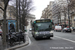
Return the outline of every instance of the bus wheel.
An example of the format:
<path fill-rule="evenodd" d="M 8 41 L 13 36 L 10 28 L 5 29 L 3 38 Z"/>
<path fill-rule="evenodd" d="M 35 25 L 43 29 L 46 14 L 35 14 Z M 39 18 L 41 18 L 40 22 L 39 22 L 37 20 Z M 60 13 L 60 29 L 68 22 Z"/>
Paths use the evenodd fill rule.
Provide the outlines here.
<path fill-rule="evenodd" d="M 50 37 L 50 40 L 52 40 L 52 37 Z"/>
<path fill-rule="evenodd" d="M 46 37 L 49 39 L 50 39 L 50 37 Z"/>
<path fill-rule="evenodd" d="M 35 36 L 33 35 L 32 35 L 33 37 Z"/>
<path fill-rule="evenodd" d="M 37 40 L 39 39 L 34 36 L 35 40 Z"/>
<path fill-rule="evenodd" d="M 38 39 L 34 37 L 35 41 L 36 40 Z"/>

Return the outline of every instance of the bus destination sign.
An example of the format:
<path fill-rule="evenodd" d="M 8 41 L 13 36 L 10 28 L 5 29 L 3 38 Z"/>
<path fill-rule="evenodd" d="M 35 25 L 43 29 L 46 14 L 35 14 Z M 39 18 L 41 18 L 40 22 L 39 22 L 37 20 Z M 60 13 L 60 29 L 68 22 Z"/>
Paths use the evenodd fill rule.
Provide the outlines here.
<path fill-rule="evenodd" d="M 51 22 L 51 20 L 36 20 L 36 23 L 45 22 Z"/>

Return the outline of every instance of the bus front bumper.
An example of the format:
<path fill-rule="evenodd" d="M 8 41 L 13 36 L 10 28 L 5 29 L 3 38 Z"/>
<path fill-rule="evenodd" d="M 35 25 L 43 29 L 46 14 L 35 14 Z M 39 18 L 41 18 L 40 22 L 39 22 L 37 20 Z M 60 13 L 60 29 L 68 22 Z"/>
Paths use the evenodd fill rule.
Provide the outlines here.
<path fill-rule="evenodd" d="M 35 38 L 42 38 L 53 37 L 53 33 L 48 33 L 50 34 L 37 34 L 36 33 Z"/>

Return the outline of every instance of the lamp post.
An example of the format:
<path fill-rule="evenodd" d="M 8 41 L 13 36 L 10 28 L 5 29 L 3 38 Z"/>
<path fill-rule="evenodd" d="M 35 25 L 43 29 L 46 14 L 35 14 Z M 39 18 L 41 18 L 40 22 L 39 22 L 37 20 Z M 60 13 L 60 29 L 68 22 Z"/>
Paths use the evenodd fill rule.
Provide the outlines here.
<path fill-rule="evenodd" d="M 67 0 L 68 6 L 68 12 L 69 24 L 69 29 L 70 27 L 70 21 L 69 10 L 69 1 Z"/>

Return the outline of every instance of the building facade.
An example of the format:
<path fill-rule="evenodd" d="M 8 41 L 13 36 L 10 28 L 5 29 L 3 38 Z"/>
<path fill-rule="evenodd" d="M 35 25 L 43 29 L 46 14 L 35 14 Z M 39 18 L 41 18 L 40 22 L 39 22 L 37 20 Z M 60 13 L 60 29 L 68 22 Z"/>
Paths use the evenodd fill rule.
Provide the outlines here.
<path fill-rule="evenodd" d="M 72 24 L 72 21 L 74 17 L 71 17 L 75 15 L 72 15 L 72 13 L 70 13 L 72 10 L 71 11 L 68 11 L 68 1 L 67 0 L 55 0 L 55 1 L 49 3 L 49 5 L 42 11 L 42 15 L 41 18 L 48 18 L 48 19 L 52 19 L 54 23 L 54 24 L 58 24 L 59 25 L 69 26 L 69 20 L 70 20 L 70 24 Z M 68 15 L 68 12 L 69 12 L 69 15 Z M 70 25 L 71 27 L 72 25 Z M 70 19 L 69 18 L 70 17 Z M 73 23 L 74 23 L 74 22 Z M 74 26 L 74 25 L 73 25 Z"/>
<path fill-rule="evenodd" d="M 53 6 L 53 18 L 55 18 L 54 21 L 55 24 L 62 25 L 68 25 L 68 21 L 67 10 L 67 0 L 55 0 L 55 2 Z"/>
<path fill-rule="evenodd" d="M 4 19 L 3 18 L 3 12 L 0 8 L 0 20 Z M 2 1 L 1 3 L 1 0 L 0 1 L 0 7 L 4 8 L 4 5 Z"/>
<path fill-rule="evenodd" d="M 48 4 L 50 5 L 46 5 L 48 6 L 42 11 L 42 14 L 41 18 L 53 19 L 52 18 L 52 11 L 53 3 L 55 2 L 52 1 Z"/>
<path fill-rule="evenodd" d="M 72 27 L 75 27 L 75 0 L 70 0 L 70 4 L 72 4 L 70 8 L 69 6 L 70 9 L 70 13 L 72 22 Z"/>
<path fill-rule="evenodd" d="M 7 15 L 6 19 L 15 19 L 16 17 L 16 15 L 14 15 L 16 12 L 16 10 L 14 6 L 12 6 L 8 5 L 6 12 L 6 17 Z M 3 12 L 0 8 L 0 20 L 3 20 Z M 0 7 L 4 8 L 4 6 L 3 2 L 0 2 Z M 14 14 L 14 12 L 15 12 L 15 13 Z"/>

